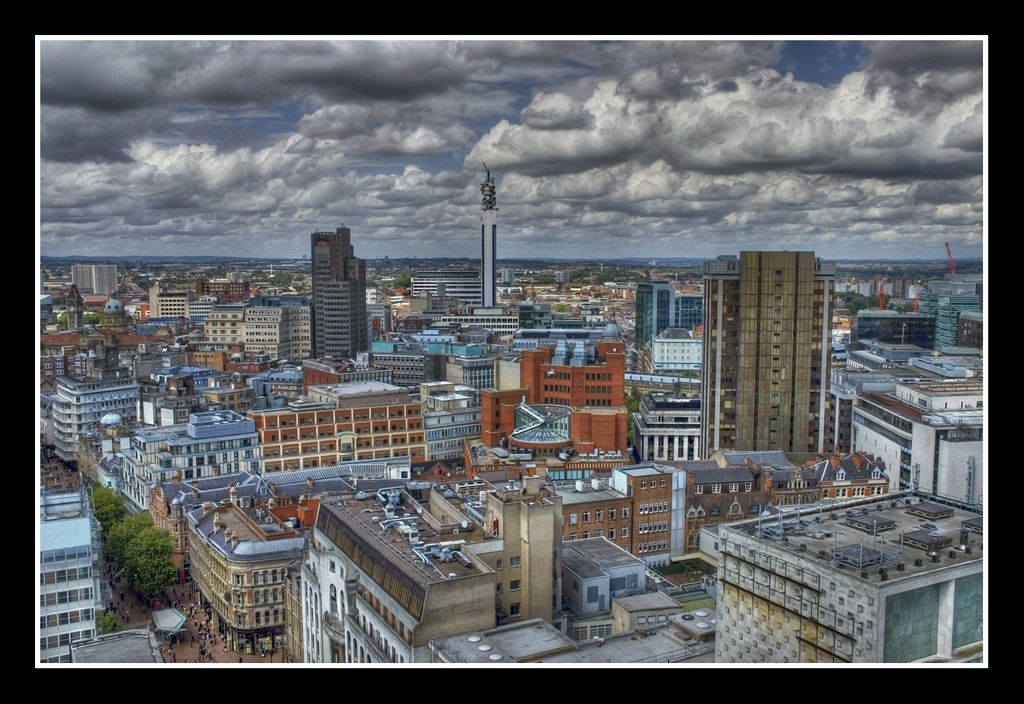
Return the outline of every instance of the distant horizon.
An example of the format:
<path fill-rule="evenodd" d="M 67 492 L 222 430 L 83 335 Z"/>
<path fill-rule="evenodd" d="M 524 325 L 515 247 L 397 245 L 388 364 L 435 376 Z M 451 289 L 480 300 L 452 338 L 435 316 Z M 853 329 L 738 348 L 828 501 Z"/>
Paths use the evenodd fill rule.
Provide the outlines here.
<path fill-rule="evenodd" d="M 176 260 L 174 255 L 132 254 L 106 255 L 102 254 L 83 255 L 79 254 L 55 255 L 41 254 L 41 259 L 82 259 L 115 260 L 146 259 L 163 261 L 210 260 L 246 260 L 275 261 L 279 260 L 302 261 L 303 256 L 293 257 L 282 256 L 278 257 L 235 255 L 178 255 Z M 613 261 L 634 261 L 639 264 L 653 260 L 662 262 L 677 261 L 703 261 L 714 257 L 560 257 L 550 256 L 548 257 L 516 257 L 498 258 L 497 262 L 520 261 L 567 261 L 590 262 Z M 918 257 L 894 258 L 876 258 L 866 259 L 843 257 L 832 257 L 815 253 L 817 256 L 828 261 L 880 263 L 889 262 L 947 262 L 947 257 L 922 258 Z M 460 261 L 480 261 L 479 257 L 431 256 L 403 256 L 393 257 L 386 254 L 386 258 L 398 261 L 403 260 L 429 260 L 448 259 Z M 984 261 L 984 256 L 955 257 L 954 261 Z M 358 258 L 365 260 L 384 260 L 385 256 L 375 257 L 361 257 L 357 254 Z M 812 251 L 814 250 L 751 250 L 756 251 Z M 727 256 L 733 253 L 723 253 L 715 256 Z"/>

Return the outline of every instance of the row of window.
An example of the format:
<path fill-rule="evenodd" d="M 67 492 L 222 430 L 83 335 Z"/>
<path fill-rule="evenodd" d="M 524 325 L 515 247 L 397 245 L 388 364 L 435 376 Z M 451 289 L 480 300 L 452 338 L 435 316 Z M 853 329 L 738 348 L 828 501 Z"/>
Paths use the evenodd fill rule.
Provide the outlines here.
<path fill-rule="evenodd" d="M 594 512 L 594 518 L 595 522 L 602 522 L 604 519 L 604 509 L 599 509 Z M 569 525 L 575 525 L 578 523 L 578 513 L 569 513 Z M 582 514 L 582 523 L 588 523 L 591 521 L 591 511 L 584 511 Z M 616 508 L 611 508 L 607 510 L 608 516 L 608 520 L 616 520 Z M 621 508 L 621 517 L 625 519 L 629 518 L 630 512 L 628 507 L 625 506 Z"/>
<path fill-rule="evenodd" d="M 653 552 L 660 552 L 667 549 L 667 541 L 655 541 L 651 542 L 638 544 L 636 550 L 638 554 Z"/>
<path fill-rule="evenodd" d="M 86 630 L 78 631 L 60 634 L 58 635 L 40 638 L 40 648 L 44 650 L 60 647 L 66 647 L 73 641 L 77 641 L 90 639 L 94 637 L 94 629 L 88 629 Z"/>
<path fill-rule="evenodd" d="M 648 482 L 647 480 L 642 480 L 640 483 L 640 489 L 647 489 L 648 485 L 652 489 L 659 485 L 657 480 L 652 479 Z M 660 487 L 665 487 L 667 484 L 667 480 L 664 478 L 660 478 Z"/>
<path fill-rule="evenodd" d="M 638 509 L 640 514 L 644 514 L 660 512 L 664 512 L 669 510 L 669 502 L 656 502 L 658 503 L 645 504 L 641 504 Z"/>
<path fill-rule="evenodd" d="M 285 569 L 281 569 L 265 570 L 252 573 L 252 584 L 268 584 L 276 582 L 280 582 L 285 580 Z M 245 582 L 243 574 L 239 573 L 234 573 L 234 582 L 235 586 L 242 586 Z"/>
<path fill-rule="evenodd" d="M 715 494 L 722 493 L 722 484 L 714 484 L 710 485 L 710 491 L 706 492 L 705 489 L 708 485 L 697 484 L 699 485 L 695 485 L 695 494 L 711 493 Z M 740 491 L 740 483 L 736 482 L 728 484 L 728 489 L 729 493 L 735 493 Z M 743 491 L 748 492 L 752 491 L 752 482 L 745 482 L 743 485 Z"/>
<path fill-rule="evenodd" d="M 73 603 L 79 601 L 88 601 L 93 599 L 93 589 L 89 587 L 87 588 L 75 589 L 43 594 L 40 595 L 40 607 L 53 606 L 59 604 Z"/>
<path fill-rule="evenodd" d="M 870 487 L 858 486 L 851 489 L 845 488 L 840 488 L 835 490 L 835 496 L 841 498 L 850 496 L 855 497 L 878 495 L 882 494 L 883 490 L 883 486 L 876 486 Z M 826 498 L 829 494 L 828 490 L 822 491 L 822 498 Z"/>
<path fill-rule="evenodd" d="M 591 537 L 591 533 L 587 530 L 578 538 L 578 533 L 570 533 L 567 540 L 571 541 L 579 539 L 587 539 Z M 616 537 L 616 528 L 609 528 L 607 532 L 607 538 L 613 541 Z M 629 538 L 629 527 L 622 527 L 619 537 L 624 538 Z M 595 530 L 593 536 L 594 537 L 604 537 L 604 530 Z"/>
<path fill-rule="evenodd" d="M 50 628 L 71 623 L 87 622 L 92 620 L 94 616 L 93 608 L 86 608 L 88 609 L 75 610 L 42 616 L 40 618 L 40 629 Z"/>
<path fill-rule="evenodd" d="M 668 530 L 668 521 L 660 521 L 662 522 L 642 523 L 638 525 L 638 533 L 643 533 L 658 532 Z"/>
<path fill-rule="evenodd" d="M 44 585 L 69 582 L 81 579 L 87 579 L 92 577 L 92 567 L 88 567 L 72 568 L 68 569 L 44 572 L 40 574 L 40 585 Z"/>
<path fill-rule="evenodd" d="M 590 638 L 610 636 L 612 632 L 612 624 L 601 624 L 603 625 L 583 626 L 574 626 L 572 630 L 572 638 L 578 641 Z"/>

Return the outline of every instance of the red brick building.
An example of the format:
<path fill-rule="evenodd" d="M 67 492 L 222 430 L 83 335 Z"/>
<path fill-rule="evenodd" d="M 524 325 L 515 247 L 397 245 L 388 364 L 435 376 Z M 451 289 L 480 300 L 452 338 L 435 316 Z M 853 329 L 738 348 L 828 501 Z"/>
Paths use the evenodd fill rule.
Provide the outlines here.
<path fill-rule="evenodd" d="M 562 348 L 545 347 L 534 350 L 523 350 L 520 362 L 520 388 L 506 391 L 485 390 L 481 392 L 482 422 L 481 434 L 485 444 L 496 447 L 503 438 L 508 438 L 511 446 L 517 445 L 512 435 L 517 427 L 517 407 L 525 400 L 526 404 L 570 407 L 569 426 L 565 434 L 560 429 L 547 441 L 541 438 L 520 442 L 519 446 L 540 454 L 553 454 L 571 446 L 580 454 L 589 454 L 597 450 L 625 452 L 627 443 L 624 383 L 625 358 L 622 342 L 602 341 L 594 347 L 592 359 L 571 359 L 588 363 L 570 364 L 569 354 Z M 524 420 L 520 412 L 520 427 Z"/>
<path fill-rule="evenodd" d="M 425 461 L 426 444 L 419 402 L 347 408 L 333 408 L 324 403 L 306 410 L 278 409 L 251 411 L 246 415 L 254 420 L 261 447 L 265 472 L 332 466 L 344 461 L 410 456 L 413 463 Z"/>
<path fill-rule="evenodd" d="M 520 386 L 527 391 L 528 402 L 567 405 L 578 408 L 589 407 L 619 407 L 624 405 L 625 396 L 624 387 L 625 357 L 622 342 L 604 342 L 597 343 L 595 350 L 595 359 L 593 363 L 580 366 L 556 363 L 552 361 L 556 348 L 545 347 L 534 350 L 523 350 L 520 362 Z"/>

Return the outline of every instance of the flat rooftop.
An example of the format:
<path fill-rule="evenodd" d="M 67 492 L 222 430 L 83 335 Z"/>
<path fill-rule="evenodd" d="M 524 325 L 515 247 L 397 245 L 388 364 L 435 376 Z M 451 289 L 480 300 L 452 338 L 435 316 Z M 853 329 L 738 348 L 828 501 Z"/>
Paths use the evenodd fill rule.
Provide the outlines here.
<path fill-rule="evenodd" d="M 605 488 L 596 490 L 592 488 L 588 481 L 583 492 L 578 492 L 572 484 L 564 484 L 560 483 L 555 487 L 555 491 L 562 499 L 563 506 L 585 503 L 604 501 L 619 501 L 626 497 L 618 491 Z"/>
<path fill-rule="evenodd" d="M 677 662 L 707 655 L 714 647 L 710 644 L 702 644 L 687 637 L 671 625 L 623 634 L 583 643 L 576 643 L 549 624 L 539 619 L 534 619 L 479 632 L 469 632 L 434 640 L 435 646 L 449 662 L 495 664 L 523 662 L 540 663 L 634 663 Z"/>
<path fill-rule="evenodd" d="M 64 518 L 45 520 L 40 523 L 40 531 L 39 538 L 41 551 L 58 550 L 90 545 L 92 540 L 91 525 L 91 520 L 87 515 L 73 518 Z"/>
<path fill-rule="evenodd" d="M 612 602 L 620 606 L 627 611 L 643 611 L 655 609 L 680 609 L 680 603 L 666 594 L 660 591 L 651 591 L 622 597 L 613 597 Z"/>
<path fill-rule="evenodd" d="M 642 560 L 603 537 L 562 542 L 562 562 L 563 566 L 582 578 L 599 577 L 608 569 L 640 565 L 644 564 Z"/>
<path fill-rule="evenodd" d="M 144 663 L 149 664 L 162 662 L 157 642 L 148 629 L 134 629 L 101 636 L 72 647 L 71 655 L 73 663 Z"/>
<path fill-rule="evenodd" d="M 646 464 L 644 465 L 637 465 L 620 467 L 616 468 L 621 472 L 630 476 L 647 476 L 654 475 L 671 474 L 679 470 L 667 464 Z"/>
<path fill-rule="evenodd" d="M 370 546 L 404 574 L 423 587 L 448 580 L 450 574 L 455 574 L 455 578 L 477 575 L 482 572 L 475 562 L 465 566 L 458 558 L 445 563 L 440 556 L 429 555 L 426 563 L 413 549 L 412 544 L 396 523 L 386 530 L 381 528 L 381 522 L 386 520 L 385 506 L 377 500 L 376 494 L 368 493 L 367 499 L 358 499 L 353 495 L 322 499 L 320 510 L 328 512 L 345 526 L 354 538 Z M 395 517 L 405 519 L 406 526 L 415 526 L 425 548 L 435 544 L 442 547 L 449 542 L 452 549 L 465 540 L 461 535 L 439 532 L 418 514 L 418 508 L 426 513 L 426 508 L 416 503 L 402 490 L 400 504 L 395 507 Z"/>
<path fill-rule="evenodd" d="M 782 511 L 781 528 L 779 514 L 761 519 L 721 525 L 718 534 L 728 540 L 736 532 L 803 558 L 818 561 L 831 568 L 849 569 L 850 574 L 877 584 L 881 582 L 880 568 L 886 568 L 888 581 L 896 581 L 958 564 L 980 562 L 984 555 L 984 542 L 978 513 L 931 501 L 923 497 L 907 493 L 837 505 L 833 508 Z M 967 530 L 965 544 L 961 542 L 961 528 Z M 938 551 L 934 558 L 928 554 L 929 549 Z M 958 548 L 962 543 L 970 552 Z"/>

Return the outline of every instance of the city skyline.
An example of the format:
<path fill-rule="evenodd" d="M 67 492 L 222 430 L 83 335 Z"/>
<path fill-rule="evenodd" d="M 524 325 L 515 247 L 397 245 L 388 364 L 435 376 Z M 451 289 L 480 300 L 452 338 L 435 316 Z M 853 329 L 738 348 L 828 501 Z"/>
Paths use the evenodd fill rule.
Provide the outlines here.
<path fill-rule="evenodd" d="M 983 41 L 545 41 L 142 42 L 39 41 L 40 253 L 96 256 L 190 253 L 299 258 L 310 233 L 345 223 L 356 232 L 360 256 L 472 257 L 478 243 L 478 185 L 487 161 L 501 194 L 500 258 L 593 256 L 698 257 L 758 249 L 814 250 L 824 258 L 941 258 L 947 240 L 958 258 L 983 256 Z"/>

